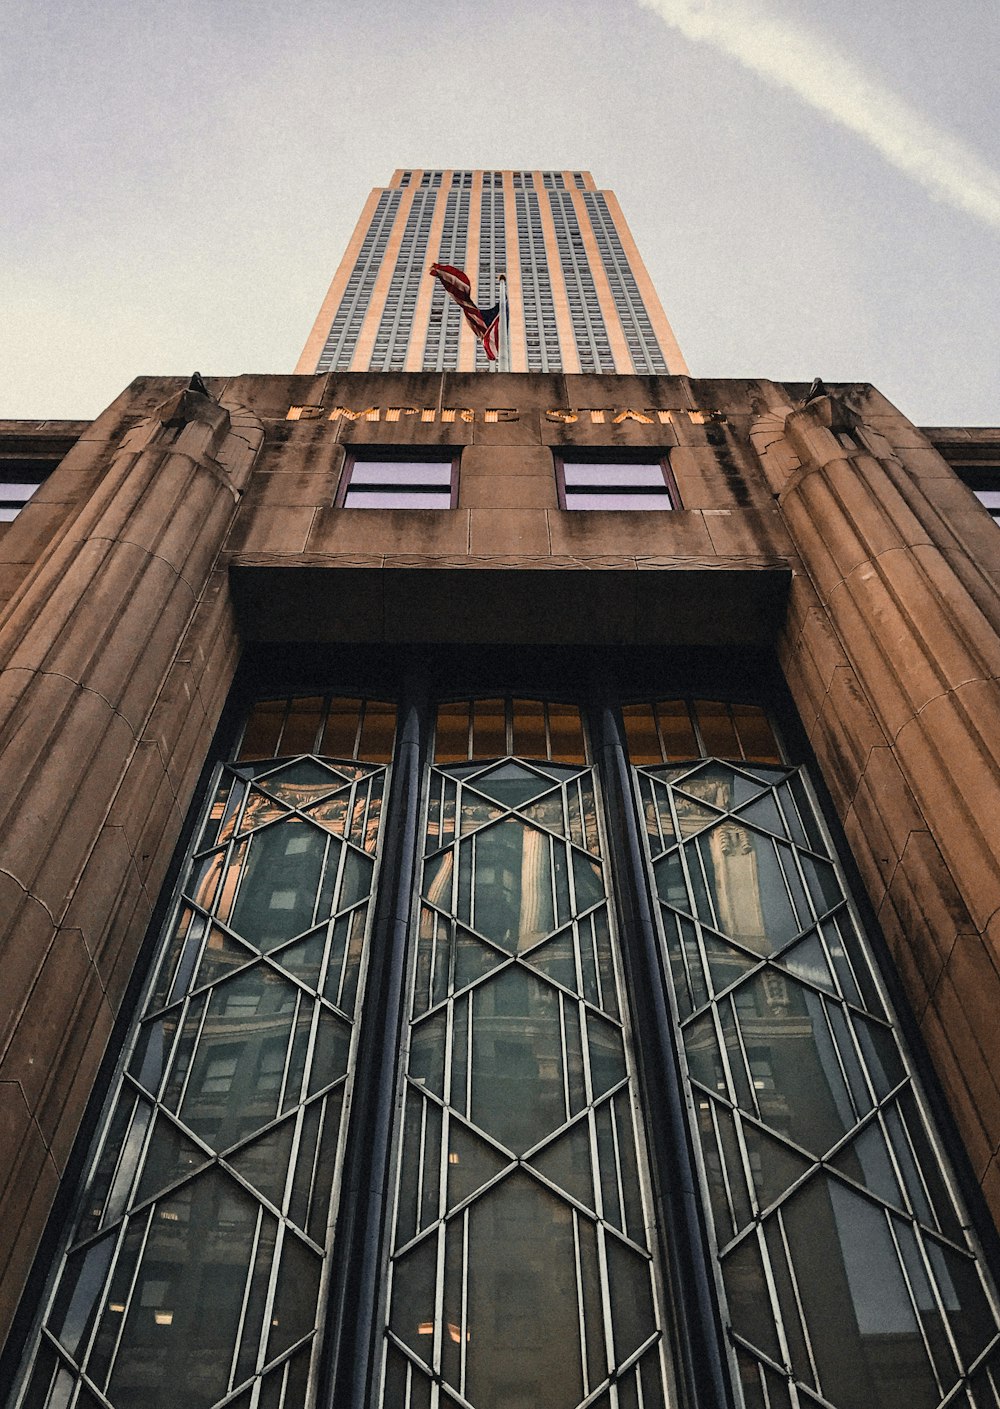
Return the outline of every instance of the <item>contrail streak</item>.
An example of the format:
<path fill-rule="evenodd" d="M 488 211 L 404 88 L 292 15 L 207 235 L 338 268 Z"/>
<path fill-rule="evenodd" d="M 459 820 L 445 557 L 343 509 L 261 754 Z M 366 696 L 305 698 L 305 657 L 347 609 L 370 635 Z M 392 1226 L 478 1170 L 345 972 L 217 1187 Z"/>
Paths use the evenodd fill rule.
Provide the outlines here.
<path fill-rule="evenodd" d="M 869 143 L 893 166 L 916 181 L 932 196 L 1000 230 L 1000 176 L 980 156 L 955 137 L 941 130 L 833 43 L 791 19 L 770 14 L 756 0 L 638 0 L 689 39 L 713 44 L 751 71 L 794 94 Z"/>

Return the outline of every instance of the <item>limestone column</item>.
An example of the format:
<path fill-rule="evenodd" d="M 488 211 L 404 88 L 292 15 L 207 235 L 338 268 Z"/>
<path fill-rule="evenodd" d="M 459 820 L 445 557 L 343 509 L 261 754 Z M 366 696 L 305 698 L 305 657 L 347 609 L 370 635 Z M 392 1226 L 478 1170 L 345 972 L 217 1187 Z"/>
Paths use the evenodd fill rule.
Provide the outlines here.
<path fill-rule="evenodd" d="M 932 475 L 917 430 L 870 390 L 856 388 L 842 398 L 820 395 L 799 408 L 764 406 L 752 437 L 805 571 L 794 580 L 789 617 L 780 650 L 784 669 L 979 1178 L 996 1217 L 1000 1211 L 1000 836 L 1000 551 L 994 569 L 959 550 L 946 503 L 954 481 L 944 465 Z M 907 445 L 923 459 L 910 466 Z"/>
<path fill-rule="evenodd" d="M 0 1222 L 0 1344 L 24 1283 L 94 1080 L 235 666 L 236 632 L 216 558 L 263 436 L 258 421 L 189 387 L 129 431 L 90 500 L 29 574 L 0 620 Z"/>

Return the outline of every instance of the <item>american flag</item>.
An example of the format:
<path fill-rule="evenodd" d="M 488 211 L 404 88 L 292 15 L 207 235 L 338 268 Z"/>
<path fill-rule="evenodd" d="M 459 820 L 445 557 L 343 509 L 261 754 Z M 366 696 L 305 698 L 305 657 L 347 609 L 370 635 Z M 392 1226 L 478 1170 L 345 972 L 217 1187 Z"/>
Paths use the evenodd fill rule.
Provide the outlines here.
<path fill-rule="evenodd" d="M 430 268 L 430 274 L 438 279 L 445 290 L 459 306 L 478 340 L 482 342 L 488 359 L 492 361 L 497 359 L 497 346 L 499 334 L 499 306 L 482 312 L 472 298 L 470 281 L 466 273 L 456 267 L 435 263 Z"/>

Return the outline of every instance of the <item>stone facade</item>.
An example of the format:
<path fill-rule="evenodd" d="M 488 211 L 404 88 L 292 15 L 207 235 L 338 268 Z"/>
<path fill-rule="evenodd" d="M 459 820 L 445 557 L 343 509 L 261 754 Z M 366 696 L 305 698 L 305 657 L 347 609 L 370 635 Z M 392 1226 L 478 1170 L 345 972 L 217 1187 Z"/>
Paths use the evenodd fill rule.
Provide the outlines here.
<path fill-rule="evenodd" d="M 88 427 L 29 506 L 0 537 L 0 750 L 0 932 L 5 1000 L 0 1017 L 0 1219 L 4 1228 L 0 1338 L 16 1309 L 245 645 L 250 643 L 589 645 L 674 653 L 696 646 L 778 660 L 986 1200 L 1000 1217 L 1000 889 L 998 695 L 1000 664 L 1000 538 L 997 529 L 925 435 L 868 385 L 842 386 L 807 400 L 804 386 L 667 377 L 354 373 L 208 379 L 209 397 L 172 378 L 140 378 Z M 560 510 L 552 449 L 613 447 L 668 450 L 681 507 L 667 513 Z M 455 447 L 461 454 L 457 507 L 449 510 L 334 509 L 349 446 Z"/>

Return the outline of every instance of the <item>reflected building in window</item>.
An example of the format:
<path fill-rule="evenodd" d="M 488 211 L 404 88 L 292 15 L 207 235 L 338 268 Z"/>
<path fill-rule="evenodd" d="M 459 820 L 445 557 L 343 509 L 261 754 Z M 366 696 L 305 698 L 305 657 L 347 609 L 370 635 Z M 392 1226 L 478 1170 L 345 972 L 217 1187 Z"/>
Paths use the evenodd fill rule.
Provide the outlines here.
<path fill-rule="evenodd" d="M 297 372 L 344 371 L 486 370 L 489 365 L 459 309 L 427 271 L 436 262 L 465 269 L 481 308 L 496 303 L 499 274 L 508 276 L 511 370 L 619 373 L 684 373 L 687 367 L 614 193 L 598 189 L 589 171 L 396 170 L 389 185 L 371 192 L 300 359 Z"/>

